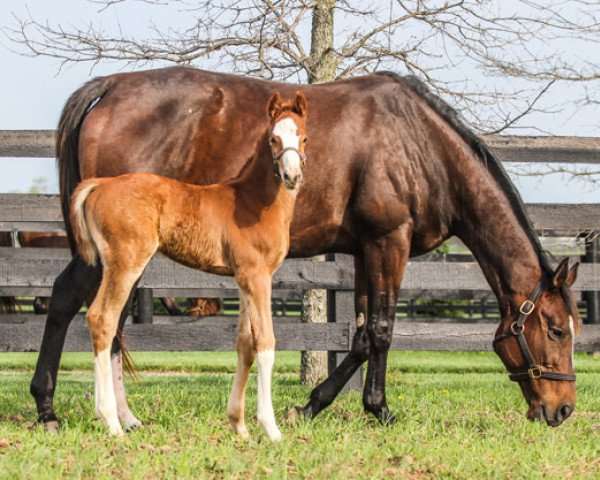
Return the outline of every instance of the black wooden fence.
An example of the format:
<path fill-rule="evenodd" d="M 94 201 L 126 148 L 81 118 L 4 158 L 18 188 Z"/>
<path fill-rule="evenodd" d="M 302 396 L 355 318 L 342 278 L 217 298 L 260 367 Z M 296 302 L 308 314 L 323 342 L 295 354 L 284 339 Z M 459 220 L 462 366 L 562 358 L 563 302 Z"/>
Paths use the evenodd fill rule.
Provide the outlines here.
<path fill-rule="evenodd" d="M 328 312 L 329 322 L 324 324 L 304 324 L 279 319 L 274 326 L 279 350 L 328 350 L 333 358 L 349 350 L 354 329 L 353 284 L 352 257 L 337 254 L 334 260 L 319 262 L 308 260 L 287 260 L 274 277 L 274 295 L 287 295 L 307 289 L 328 288 L 329 303 Z M 598 323 L 598 293 L 600 289 L 600 265 L 598 261 L 596 232 L 600 230 L 600 204 L 573 205 L 533 204 L 526 206 L 537 230 L 547 236 L 585 236 L 588 263 L 582 264 L 575 291 L 583 292 L 589 323 Z M 134 324 L 127 327 L 126 334 L 133 349 L 140 351 L 209 351 L 234 349 L 236 324 L 233 319 L 216 318 L 189 323 L 182 317 L 168 323 Z M 0 247 L 0 295 L 45 296 L 50 294 L 53 281 L 69 262 L 69 252 L 62 250 Z M 444 322 L 428 323 L 404 321 L 397 323 L 392 348 L 406 350 L 490 350 L 496 325 L 491 324 Z M 489 137 L 488 141 L 502 160 L 528 162 L 600 163 L 600 138 Z M 444 262 L 414 259 L 407 268 L 403 284 L 402 297 L 407 298 L 426 290 L 434 297 L 437 292 L 447 299 L 449 293 L 489 291 L 478 264 L 472 261 Z M 145 296 L 231 296 L 236 287 L 232 279 L 198 272 L 179 265 L 159 255 L 151 262 L 140 284 Z M 61 229 L 62 221 L 57 195 L 0 194 L 0 231 L 48 231 Z M 43 320 L 29 314 L 0 318 L 0 351 L 35 351 L 39 348 L 44 327 Z M 0 131 L 0 157 L 53 157 L 53 131 Z M 81 314 L 70 328 L 65 347 L 65 351 L 90 351 L 89 335 Z M 600 325 L 585 325 L 577 341 L 577 350 L 600 351 Z"/>

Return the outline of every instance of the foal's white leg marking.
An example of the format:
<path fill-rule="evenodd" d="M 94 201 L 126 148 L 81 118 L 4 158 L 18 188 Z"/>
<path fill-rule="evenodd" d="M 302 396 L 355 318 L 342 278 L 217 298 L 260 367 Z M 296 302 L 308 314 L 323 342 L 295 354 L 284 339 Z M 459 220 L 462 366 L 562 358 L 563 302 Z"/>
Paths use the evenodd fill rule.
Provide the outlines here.
<path fill-rule="evenodd" d="M 274 350 L 268 348 L 267 350 L 259 351 L 257 355 L 258 371 L 258 403 L 257 416 L 259 421 L 272 441 L 277 441 L 281 440 L 282 436 L 276 424 L 272 402 L 271 393 L 271 382 L 272 370 L 274 362 Z"/>
<path fill-rule="evenodd" d="M 122 367 L 122 354 L 120 353 L 111 357 L 112 368 L 113 384 L 116 399 L 117 411 L 118 417 L 125 431 L 127 431 L 141 426 L 142 424 L 132 413 L 128 405 L 126 392 L 124 387 Z"/>
<path fill-rule="evenodd" d="M 98 353 L 94 359 L 95 365 L 95 377 L 97 392 L 97 415 L 105 422 L 111 435 L 123 435 L 123 431 L 119 422 L 115 394 L 113 387 L 112 372 L 110 356 L 110 348 L 106 348 Z"/>

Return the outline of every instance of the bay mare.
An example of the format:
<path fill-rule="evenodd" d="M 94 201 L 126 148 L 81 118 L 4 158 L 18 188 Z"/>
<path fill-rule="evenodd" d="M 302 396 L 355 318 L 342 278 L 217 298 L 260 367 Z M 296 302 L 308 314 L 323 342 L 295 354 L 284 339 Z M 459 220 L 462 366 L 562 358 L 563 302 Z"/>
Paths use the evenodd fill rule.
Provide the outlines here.
<path fill-rule="evenodd" d="M 251 366 L 258 358 L 258 419 L 271 440 L 281 440 L 281 434 L 276 424 L 271 398 L 271 381 L 275 344 L 271 314 L 271 278 L 286 256 L 289 246 L 289 231 L 295 200 L 302 180 L 307 106 L 303 95 L 299 92 L 291 103 L 282 103 L 279 93 L 275 93 L 263 109 L 264 116 L 270 119 L 269 128 L 257 144 L 252 159 L 237 178 L 223 184 L 195 186 L 150 173 L 133 173 L 111 178 L 93 178 L 82 181 L 73 194 L 70 220 L 78 253 L 92 268 L 101 261 L 103 273 L 99 290 L 86 315 L 92 339 L 95 370 L 96 412 L 112 434 L 123 435 L 123 430 L 139 426 L 140 422 L 131 415 L 124 392 L 113 388 L 110 348 L 117 335 L 119 317 L 136 282 L 157 250 L 185 265 L 205 271 L 235 277 L 239 289 L 241 305 L 237 342 L 238 364 L 227 411 L 230 424 L 235 432 L 248 437 L 244 417 L 245 393 Z"/>
<path fill-rule="evenodd" d="M 60 120 L 57 145 L 62 211 L 68 217 L 71 195 L 82 178 L 114 176 L 136 171 L 153 172 L 189 183 L 209 184 L 235 177 L 252 153 L 251 146 L 267 127 L 260 108 L 275 90 L 288 97 L 300 89 L 312 107 L 306 127 L 310 141 L 306 150 L 310 159 L 291 225 L 290 257 L 308 257 L 329 252 L 349 253 L 355 257 L 356 317 L 359 321 L 351 352 L 328 379 L 314 389 L 301 413 L 310 419 L 330 404 L 360 365 L 368 361 L 363 397 L 364 408 L 385 423 L 394 423 L 385 395 L 387 357 L 393 333 L 396 300 L 408 258 L 430 251 L 455 234 L 471 249 L 499 302 L 501 317 L 498 334 L 506 331 L 519 315 L 519 308 L 540 284 L 542 288 L 523 334 L 536 360 L 544 370 L 572 373 L 573 336 L 579 320 L 568 289 L 576 278 L 576 266 L 569 270 L 565 262 L 554 272 L 527 217 L 521 199 L 494 154 L 444 101 L 433 95 L 420 80 L 387 72 L 317 85 L 295 85 L 179 67 L 99 77 L 82 86 L 67 101 Z M 36 400 L 40 420 L 51 430 L 58 427 L 53 402 L 58 366 L 68 325 L 85 300 L 92 299 L 101 279 L 100 269 L 88 267 L 77 254 L 54 283 L 53 297 L 31 391 Z M 576 386 L 572 380 L 520 379 L 529 419 L 545 419 L 549 425 L 558 425 L 574 410 Z M 515 336 L 496 343 L 496 351 L 509 371 L 521 372 L 529 365 Z M 112 352 L 119 364 L 120 346 L 114 343 Z"/>

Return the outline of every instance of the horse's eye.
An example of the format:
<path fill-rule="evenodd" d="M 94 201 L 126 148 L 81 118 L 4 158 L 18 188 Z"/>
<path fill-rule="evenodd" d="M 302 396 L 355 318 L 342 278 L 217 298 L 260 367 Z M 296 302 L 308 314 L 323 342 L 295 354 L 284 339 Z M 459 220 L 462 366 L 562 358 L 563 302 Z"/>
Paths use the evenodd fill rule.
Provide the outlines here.
<path fill-rule="evenodd" d="M 273 147 L 276 143 L 276 140 L 274 136 L 272 136 L 269 141 L 269 142 Z"/>
<path fill-rule="evenodd" d="M 564 333 L 561 329 L 554 327 L 550 327 L 548 333 L 549 337 L 554 340 L 559 341 L 564 337 Z"/>
<path fill-rule="evenodd" d="M 305 136 L 302 141 L 303 141 L 304 145 L 305 144 L 307 143 L 307 139 Z"/>

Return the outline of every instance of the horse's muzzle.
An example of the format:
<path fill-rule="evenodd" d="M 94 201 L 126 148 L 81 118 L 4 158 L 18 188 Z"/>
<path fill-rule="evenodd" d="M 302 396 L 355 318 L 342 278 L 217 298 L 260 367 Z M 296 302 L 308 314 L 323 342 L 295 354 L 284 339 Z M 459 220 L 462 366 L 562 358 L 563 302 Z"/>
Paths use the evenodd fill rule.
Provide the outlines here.
<path fill-rule="evenodd" d="M 567 403 L 560 405 L 557 409 L 553 410 L 550 409 L 543 403 L 535 409 L 530 409 L 527 415 L 528 419 L 535 421 L 546 421 L 547 425 L 554 427 L 558 427 L 560 425 L 570 416 L 574 409 L 573 405 Z"/>

